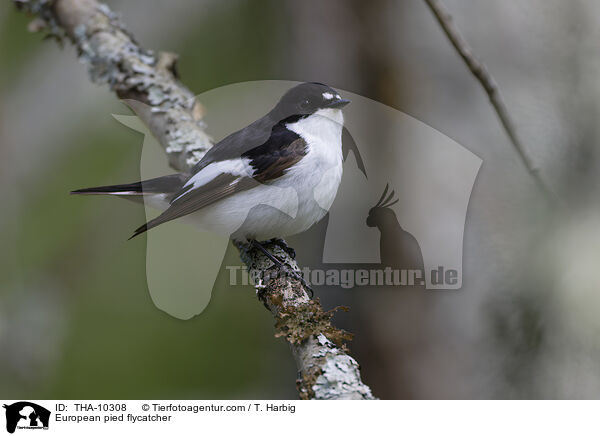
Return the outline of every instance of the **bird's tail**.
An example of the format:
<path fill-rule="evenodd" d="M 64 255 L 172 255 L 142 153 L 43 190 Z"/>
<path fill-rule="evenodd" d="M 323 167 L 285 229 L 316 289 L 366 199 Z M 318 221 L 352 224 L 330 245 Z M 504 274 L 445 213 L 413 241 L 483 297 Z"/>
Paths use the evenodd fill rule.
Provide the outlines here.
<path fill-rule="evenodd" d="M 126 184 L 112 185 L 88 188 L 75 190 L 70 192 L 72 194 L 96 195 L 137 196 L 148 194 L 171 194 L 177 192 L 189 177 L 183 174 L 173 174 L 148 180 Z"/>

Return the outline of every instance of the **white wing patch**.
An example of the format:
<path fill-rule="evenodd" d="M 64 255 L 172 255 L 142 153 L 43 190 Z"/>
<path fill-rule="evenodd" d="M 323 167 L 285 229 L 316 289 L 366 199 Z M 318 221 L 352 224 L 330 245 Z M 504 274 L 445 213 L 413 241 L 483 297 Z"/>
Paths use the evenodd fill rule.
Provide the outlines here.
<path fill-rule="evenodd" d="M 246 158 L 237 158 L 239 159 L 234 159 L 216 162 L 210 164 L 191 177 L 184 186 L 185 187 L 191 184 L 196 188 L 203 186 L 208 183 L 221 174 L 225 173 L 235 175 L 233 176 L 251 177 L 254 171 L 250 164 L 250 160 Z"/>
<path fill-rule="evenodd" d="M 183 187 L 193 186 L 192 189 L 196 189 L 205 185 L 213 180 L 218 176 L 222 174 L 230 174 L 235 176 L 248 177 L 252 177 L 254 170 L 250 164 L 250 160 L 246 158 L 237 158 L 239 159 L 234 159 L 216 162 L 212 163 L 201 170 L 190 178 Z M 173 201 L 178 199 L 190 191 L 187 191 L 176 197 Z"/>

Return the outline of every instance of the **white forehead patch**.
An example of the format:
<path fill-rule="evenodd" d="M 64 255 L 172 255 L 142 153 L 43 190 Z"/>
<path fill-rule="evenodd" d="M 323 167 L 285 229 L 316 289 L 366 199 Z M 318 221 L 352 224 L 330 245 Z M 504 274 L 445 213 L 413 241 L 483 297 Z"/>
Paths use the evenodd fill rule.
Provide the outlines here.
<path fill-rule="evenodd" d="M 326 100 L 330 100 L 334 98 L 334 95 L 332 93 L 326 92 L 322 94 L 323 98 L 328 99 Z"/>

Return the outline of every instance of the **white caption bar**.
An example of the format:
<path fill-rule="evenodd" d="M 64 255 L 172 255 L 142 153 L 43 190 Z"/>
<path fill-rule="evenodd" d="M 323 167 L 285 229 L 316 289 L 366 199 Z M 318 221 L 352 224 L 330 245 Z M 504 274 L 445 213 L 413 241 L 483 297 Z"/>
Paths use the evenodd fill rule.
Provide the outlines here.
<path fill-rule="evenodd" d="M 227 434 L 292 435 L 322 434 L 365 435 L 371 434 L 442 435 L 489 435 L 574 434 L 581 435 L 598 433 L 596 416 L 600 405 L 595 401 L 356 401 L 259 401 L 255 400 L 223 401 L 200 400 L 196 401 L 155 401 L 88 401 L 3 400 L 5 407 L 1 422 L 8 432 L 19 436 L 40 435 L 36 430 L 43 430 L 43 435 L 79 435 L 182 434 L 199 434 L 216 431 Z"/>

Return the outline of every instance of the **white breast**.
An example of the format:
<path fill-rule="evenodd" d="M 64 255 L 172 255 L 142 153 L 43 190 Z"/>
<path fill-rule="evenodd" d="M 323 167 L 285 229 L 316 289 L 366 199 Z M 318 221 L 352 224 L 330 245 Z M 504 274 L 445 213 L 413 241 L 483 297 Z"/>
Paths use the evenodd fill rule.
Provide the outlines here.
<path fill-rule="evenodd" d="M 342 176 L 342 146 L 341 138 L 343 126 L 343 118 L 342 111 L 338 109 L 322 109 L 312 115 L 293 124 L 287 124 L 287 128 L 299 134 L 306 141 L 308 150 L 306 156 L 287 172 L 276 185 L 282 186 L 293 186 L 298 196 L 298 213 L 296 219 L 286 228 L 281 236 L 287 236 L 304 231 L 324 217 L 334 201 Z"/>
<path fill-rule="evenodd" d="M 342 175 L 342 143 L 343 115 L 341 109 L 321 109 L 314 114 L 293 124 L 288 124 L 287 128 L 299 134 L 306 142 L 308 146 L 307 155 L 293 168 L 288 173 L 289 177 L 296 178 L 296 182 L 301 183 L 301 186 L 296 186 L 297 190 L 305 191 L 310 198 L 314 198 L 322 208 L 328 211 L 335 197 Z"/>
<path fill-rule="evenodd" d="M 286 127 L 299 135 L 308 143 L 311 148 L 318 148 L 320 152 L 330 153 L 332 158 L 339 152 L 341 156 L 341 135 L 344 121 L 341 109 L 320 109 L 315 113 L 294 123 L 287 124 Z"/>

